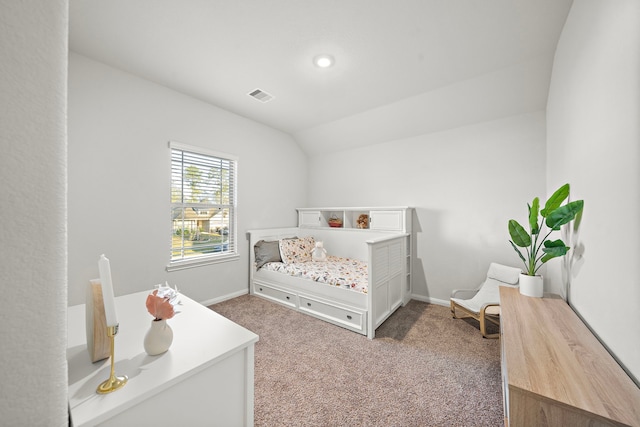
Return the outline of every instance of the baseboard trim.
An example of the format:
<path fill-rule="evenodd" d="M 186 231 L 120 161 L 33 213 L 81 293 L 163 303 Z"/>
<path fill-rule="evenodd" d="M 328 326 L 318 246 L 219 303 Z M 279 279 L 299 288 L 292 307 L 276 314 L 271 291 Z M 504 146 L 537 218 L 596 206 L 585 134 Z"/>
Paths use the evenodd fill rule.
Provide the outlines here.
<path fill-rule="evenodd" d="M 449 300 L 445 300 L 429 297 L 422 296 L 420 295 L 413 294 L 412 293 L 411 298 L 416 300 L 433 304 L 448 307 L 450 306 L 450 302 Z"/>
<path fill-rule="evenodd" d="M 222 302 L 228 300 L 244 295 L 248 294 L 248 289 L 244 289 L 244 290 L 239 291 L 219 297 L 213 299 L 207 300 L 201 302 L 199 303 L 205 306 L 208 306 Z"/>

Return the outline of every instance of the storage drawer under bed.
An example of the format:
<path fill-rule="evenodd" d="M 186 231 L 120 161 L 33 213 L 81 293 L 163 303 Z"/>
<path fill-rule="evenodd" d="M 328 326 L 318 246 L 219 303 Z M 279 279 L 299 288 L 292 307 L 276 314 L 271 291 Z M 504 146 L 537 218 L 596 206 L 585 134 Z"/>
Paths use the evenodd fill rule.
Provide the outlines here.
<path fill-rule="evenodd" d="M 297 308 L 297 295 L 282 290 L 276 289 L 266 285 L 258 283 L 255 283 L 254 292 L 264 297 L 283 304 L 289 306 L 293 308 Z"/>
<path fill-rule="evenodd" d="M 315 299 L 300 295 L 299 298 L 299 310 L 347 328 L 362 333 L 366 333 L 366 314 L 355 310 L 340 307 L 327 303 L 322 302 Z"/>

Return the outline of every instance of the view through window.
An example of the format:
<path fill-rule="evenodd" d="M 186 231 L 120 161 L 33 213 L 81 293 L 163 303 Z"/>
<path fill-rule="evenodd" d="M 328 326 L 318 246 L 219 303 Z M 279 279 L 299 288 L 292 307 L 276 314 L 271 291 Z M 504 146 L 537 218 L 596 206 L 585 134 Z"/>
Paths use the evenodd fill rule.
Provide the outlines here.
<path fill-rule="evenodd" d="M 172 142 L 170 146 L 171 152 L 171 214 L 172 228 L 171 263 L 179 263 L 185 261 L 200 261 L 215 260 L 237 255 L 236 242 L 236 202 L 235 198 L 237 160 L 233 156 L 209 151 Z"/>

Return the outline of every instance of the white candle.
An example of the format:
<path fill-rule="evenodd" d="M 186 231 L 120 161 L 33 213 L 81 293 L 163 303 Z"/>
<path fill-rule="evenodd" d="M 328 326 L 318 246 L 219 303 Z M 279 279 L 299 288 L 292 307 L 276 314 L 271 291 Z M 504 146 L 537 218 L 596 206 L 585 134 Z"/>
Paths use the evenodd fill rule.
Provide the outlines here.
<path fill-rule="evenodd" d="M 106 321 L 107 326 L 115 326 L 118 324 L 115 306 L 114 294 L 113 290 L 109 260 L 102 254 L 99 260 L 99 270 L 102 289 L 102 294 L 104 305 Z"/>

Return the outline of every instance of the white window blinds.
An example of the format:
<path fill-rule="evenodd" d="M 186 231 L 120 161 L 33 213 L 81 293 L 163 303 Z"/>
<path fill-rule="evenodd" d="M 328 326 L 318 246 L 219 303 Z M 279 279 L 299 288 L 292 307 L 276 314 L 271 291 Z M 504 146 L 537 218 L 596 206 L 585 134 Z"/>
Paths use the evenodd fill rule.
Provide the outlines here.
<path fill-rule="evenodd" d="M 236 183 L 237 159 L 233 156 L 209 151 L 172 142 L 170 146 L 171 154 L 171 219 L 172 227 L 171 264 L 187 261 L 203 261 L 215 259 L 219 260 L 231 256 L 237 256 L 236 237 Z"/>

